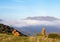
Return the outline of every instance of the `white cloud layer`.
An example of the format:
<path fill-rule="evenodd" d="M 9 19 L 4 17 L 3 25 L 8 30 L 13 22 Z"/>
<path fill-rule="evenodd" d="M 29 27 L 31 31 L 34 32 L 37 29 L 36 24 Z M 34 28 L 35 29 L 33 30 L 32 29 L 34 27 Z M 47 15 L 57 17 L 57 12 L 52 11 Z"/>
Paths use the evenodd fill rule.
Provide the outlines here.
<path fill-rule="evenodd" d="M 58 21 L 45 21 L 33 20 L 19 20 L 15 21 L 6 21 L 0 22 L 6 25 L 18 27 L 28 26 L 33 25 L 31 26 L 36 25 L 53 25 L 51 26 L 56 25 L 60 25 L 60 21 L 56 20 Z"/>

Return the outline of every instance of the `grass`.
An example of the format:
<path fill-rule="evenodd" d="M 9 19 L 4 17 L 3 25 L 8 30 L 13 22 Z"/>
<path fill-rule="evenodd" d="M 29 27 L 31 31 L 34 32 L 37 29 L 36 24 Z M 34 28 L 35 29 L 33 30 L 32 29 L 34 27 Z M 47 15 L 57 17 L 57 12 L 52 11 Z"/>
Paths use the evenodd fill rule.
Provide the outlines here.
<path fill-rule="evenodd" d="M 60 42 L 60 40 L 58 39 L 46 38 L 41 39 L 43 38 L 39 36 L 32 37 L 34 36 L 27 37 L 21 36 L 16 37 L 18 36 L 16 36 L 4 34 L 0 34 L 0 42 Z"/>

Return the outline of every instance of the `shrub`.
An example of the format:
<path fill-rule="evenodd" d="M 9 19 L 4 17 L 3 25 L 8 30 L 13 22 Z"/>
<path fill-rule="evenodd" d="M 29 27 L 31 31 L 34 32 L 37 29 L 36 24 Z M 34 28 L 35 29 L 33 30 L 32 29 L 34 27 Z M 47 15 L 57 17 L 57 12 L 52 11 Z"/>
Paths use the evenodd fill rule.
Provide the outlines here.
<path fill-rule="evenodd" d="M 59 34 L 51 33 L 52 34 L 48 34 L 48 38 L 60 38 L 60 35 Z"/>

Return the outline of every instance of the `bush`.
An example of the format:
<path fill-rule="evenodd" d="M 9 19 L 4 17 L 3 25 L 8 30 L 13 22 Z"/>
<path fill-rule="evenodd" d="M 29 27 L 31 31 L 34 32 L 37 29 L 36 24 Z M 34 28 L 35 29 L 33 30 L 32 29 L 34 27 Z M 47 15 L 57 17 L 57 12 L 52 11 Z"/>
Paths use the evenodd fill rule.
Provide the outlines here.
<path fill-rule="evenodd" d="M 60 35 L 58 34 L 52 33 L 48 35 L 48 38 L 60 38 Z"/>

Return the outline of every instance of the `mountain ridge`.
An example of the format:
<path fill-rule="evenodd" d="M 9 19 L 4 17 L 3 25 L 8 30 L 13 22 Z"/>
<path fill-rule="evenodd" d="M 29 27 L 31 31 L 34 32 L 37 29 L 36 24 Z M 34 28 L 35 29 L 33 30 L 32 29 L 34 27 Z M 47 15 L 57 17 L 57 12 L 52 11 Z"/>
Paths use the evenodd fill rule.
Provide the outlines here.
<path fill-rule="evenodd" d="M 34 17 L 28 17 L 25 19 L 37 20 L 41 20 L 39 21 L 45 20 L 52 21 L 56 20 L 60 20 L 60 19 L 56 18 L 57 17 L 47 16 L 38 16 Z"/>

